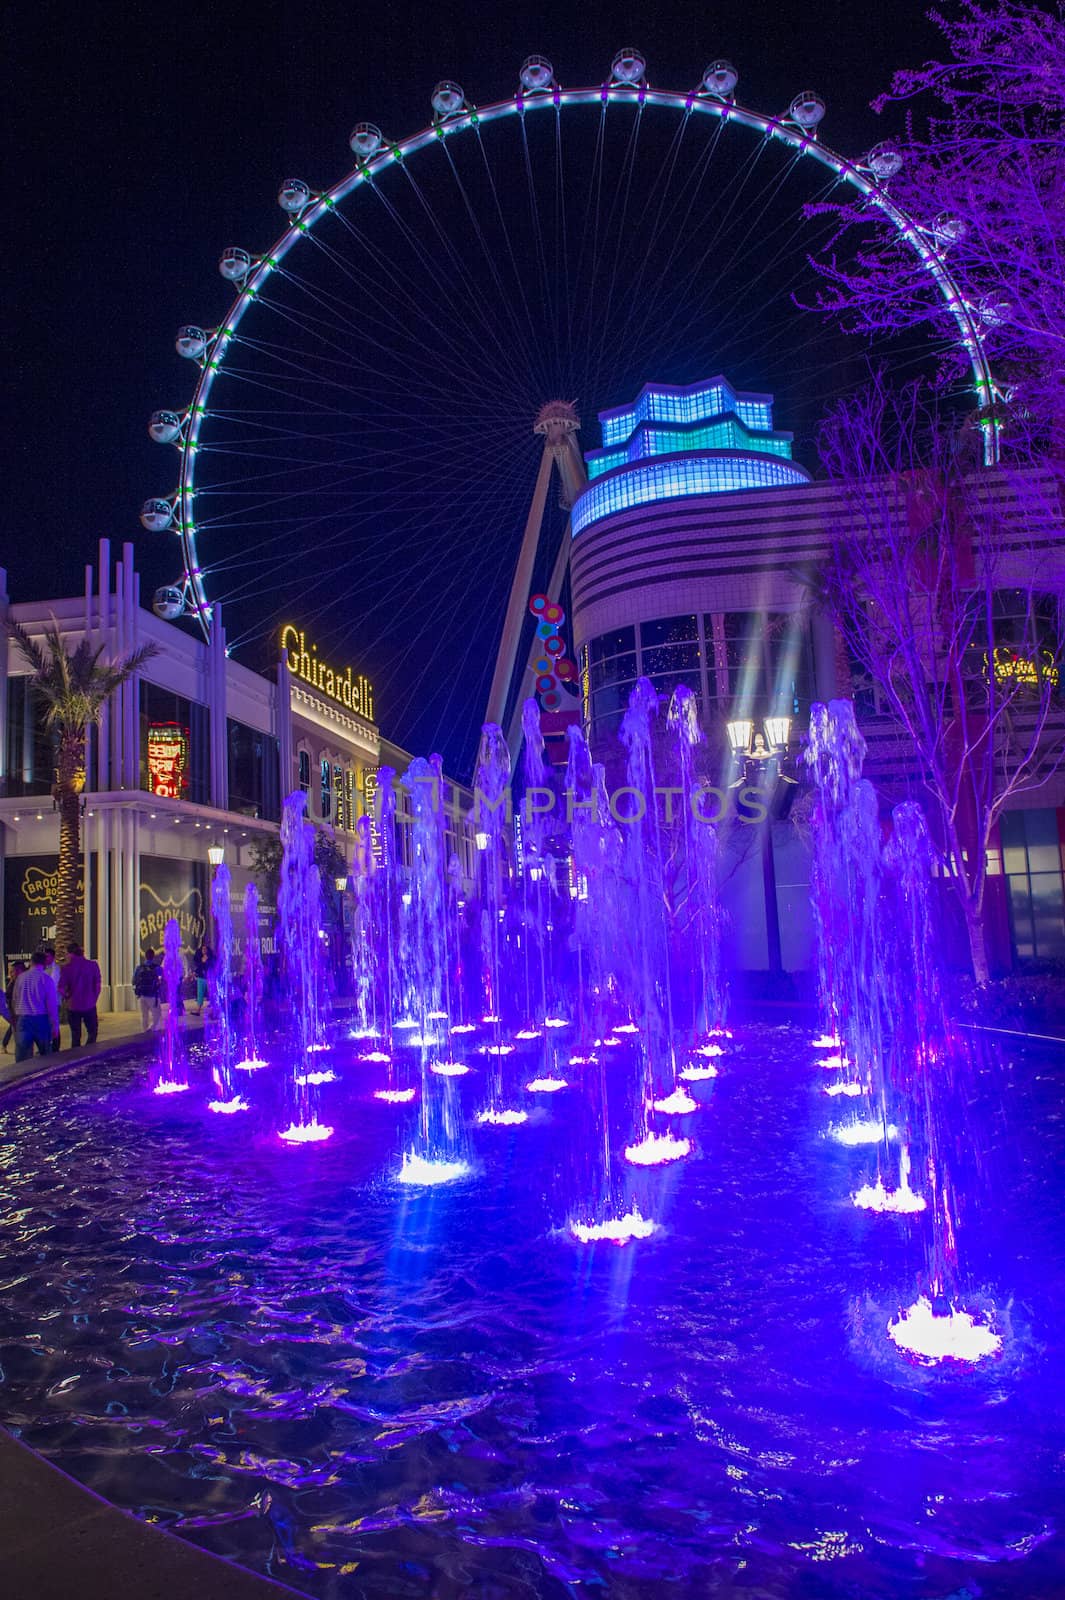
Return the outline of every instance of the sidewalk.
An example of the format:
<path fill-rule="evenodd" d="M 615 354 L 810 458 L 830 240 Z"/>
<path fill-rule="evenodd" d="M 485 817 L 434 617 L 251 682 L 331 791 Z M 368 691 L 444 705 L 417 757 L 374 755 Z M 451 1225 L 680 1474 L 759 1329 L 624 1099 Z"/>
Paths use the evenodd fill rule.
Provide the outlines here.
<path fill-rule="evenodd" d="M 0 1090 L 20 1081 L 64 1066 L 79 1065 L 124 1047 L 154 1050 L 159 1040 L 159 1029 L 146 1034 L 142 1029 L 139 1009 L 135 1011 L 100 1014 L 97 1044 L 74 1049 L 69 1046 L 69 1028 L 64 1025 L 60 1031 L 64 1048 L 45 1057 L 33 1056 L 16 1065 L 14 1061 L 14 1039 L 7 1054 L 0 1054 Z M 203 1024 L 199 1017 L 186 1013 L 181 1020 L 182 1032 L 192 1037 L 198 1036 Z"/>

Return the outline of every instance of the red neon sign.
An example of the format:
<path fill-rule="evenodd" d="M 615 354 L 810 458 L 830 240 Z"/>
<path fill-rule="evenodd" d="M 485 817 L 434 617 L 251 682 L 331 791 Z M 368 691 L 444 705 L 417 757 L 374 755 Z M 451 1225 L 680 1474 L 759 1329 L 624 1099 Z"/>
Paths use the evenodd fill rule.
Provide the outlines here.
<path fill-rule="evenodd" d="M 188 783 L 187 771 L 189 763 L 190 731 L 174 723 L 154 723 L 149 725 L 147 741 L 147 763 L 150 791 L 158 797 L 180 798 Z"/>

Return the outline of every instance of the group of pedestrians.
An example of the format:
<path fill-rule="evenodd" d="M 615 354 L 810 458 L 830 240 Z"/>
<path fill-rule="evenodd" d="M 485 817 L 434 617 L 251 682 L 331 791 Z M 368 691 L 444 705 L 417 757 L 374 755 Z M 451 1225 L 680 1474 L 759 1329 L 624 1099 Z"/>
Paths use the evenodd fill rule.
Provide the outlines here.
<path fill-rule="evenodd" d="M 98 1033 L 98 1003 L 101 987 L 101 973 L 97 962 L 85 956 L 80 944 L 70 943 L 67 960 L 61 965 L 57 962 L 53 946 L 37 950 L 28 962 L 14 961 L 3 999 L 3 1011 L 7 1025 L 1 1045 L 5 1054 L 14 1038 L 16 1062 L 21 1062 L 36 1052 L 44 1057 L 61 1047 L 60 1022 L 61 1006 L 65 1006 L 72 1047 L 80 1047 L 84 1031 L 86 1044 L 95 1044 Z"/>
<path fill-rule="evenodd" d="M 140 1007 L 143 1029 L 147 1032 L 159 1027 L 161 1022 L 161 1003 L 163 996 L 163 978 L 162 957 L 150 946 L 133 973 L 132 986 Z M 186 997 L 195 1007 L 196 1015 L 200 1015 L 207 1000 L 209 976 L 213 960 L 212 952 L 206 944 L 202 944 L 192 953 L 188 973 L 183 981 L 179 1001 L 182 1009 Z"/>

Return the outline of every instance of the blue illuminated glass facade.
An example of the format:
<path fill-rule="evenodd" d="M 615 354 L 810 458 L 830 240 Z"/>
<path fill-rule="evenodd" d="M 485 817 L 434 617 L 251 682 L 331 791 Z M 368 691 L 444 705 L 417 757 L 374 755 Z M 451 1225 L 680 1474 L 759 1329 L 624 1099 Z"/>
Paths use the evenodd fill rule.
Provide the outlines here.
<path fill-rule="evenodd" d="M 751 489 L 794 487 L 810 481 L 807 472 L 791 460 L 791 434 L 773 429 L 773 396 L 736 391 L 723 377 L 684 388 L 646 385 L 633 405 L 600 413 L 603 447 L 587 456 L 590 487 L 577 499 L 572 512 L 573 534 L 612 514 L 663 500 Z"/>
<path fill-rule="evenodd" d="M 685 388 L 647 384 L 633 405 L 600 413 L 603 445 L 608 448 L 628 439 L 641 422 L 656 422 L 685 426 L 732 412 L 749 427 L 756 429 L 771 429 L 773 400 L 771 395 L 736 392 L 724 377 L 719 376 Z"/>
<path fill-rule="evenodd" d="M 575 503 L 572 512 L 572 531 L 575 536 L 592 523 L 617 512 L 662 500 L 749 489 L 794 487 L 809 481 L 808 473 L 795 463 L 763 454 L 730 452 L 664 458 L 653 462 L 624 468 L 593 481 Z"/>

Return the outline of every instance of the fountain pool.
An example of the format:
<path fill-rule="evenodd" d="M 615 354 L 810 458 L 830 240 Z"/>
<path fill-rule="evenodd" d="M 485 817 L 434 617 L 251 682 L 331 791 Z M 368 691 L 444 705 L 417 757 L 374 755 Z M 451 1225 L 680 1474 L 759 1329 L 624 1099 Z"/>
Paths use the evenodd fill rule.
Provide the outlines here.
<path fill-rule="evenodd" d="M 1005 1348 L 976 1370 L 919 1368 L 884 1336 L 922 1270 L 919 1222 L 855 1208 L 850 1195 L 876 1177 L 877 1149 L 845 1148 L 824 1135 L 839 1114 L 806 1031 L 745 1029 L 736 1022 L 716 1079 L 686 1085 L 700 1111 L 671 1121 L 695 1146 L 686 1161 L 625 1172 L 626 1197 L 656 1228 L 630 1244 L 579 1244 L 568 1231 L 567 1198 L 580 1192 L 572 1094 L 530 1095 L 522 1126 L 478 1127 L 491 1059 L 464 1051 L 473 1070 L 445 1084 L 461 1105 L 470 1175 L 437 1189 L 396 1182 L 420 1112 L 373 1099 L 391 1068 L 358 1060 L 359 1042 L 338 1043 L 328 1058 L 339 1080 L 316 1091 L 335 1137 L 309 1150 L 280 1143 L 277 1115 L 209 1116 L 209 1066 L 192 1055 L 189 1093 L 158 1098 L 142 1058 L 75 1070 L 8 1092 L 0 1102 L 0 1417 L 29 1444 L 111 1501 L 322 1600 L 372 1597 L 755 1596 L 941 1600 L 1065 1594 L 1060 1464 L 1065 1446 L 1065 1250 L 1063 1053 L 980 1061 L 965 1088 L 973 1170 L 963 1174 L 970 1281 L 994 1284 Z M 536 1040 L 512 1059 L 532 1079 L 545 1046 Z M 251 1075 L 266 1104 L 277 1067 Z M 627 1073 L 625 1046 L 608 1054 L 608 1073 Z"/>

